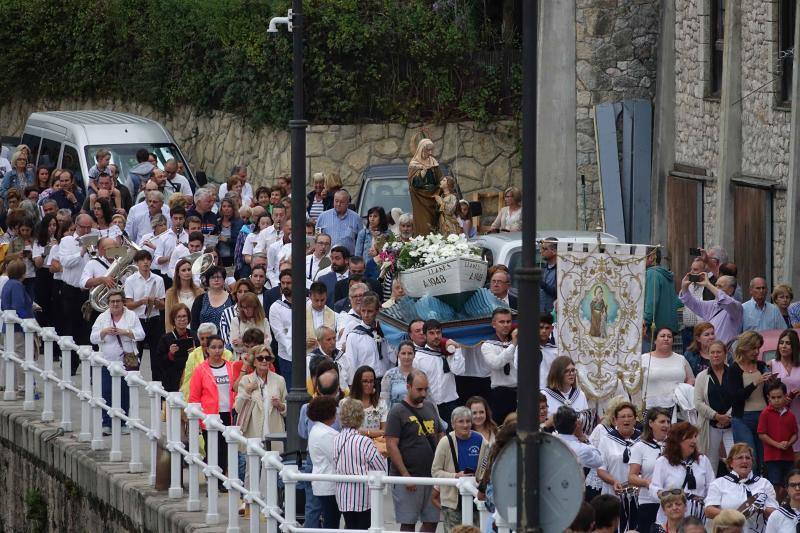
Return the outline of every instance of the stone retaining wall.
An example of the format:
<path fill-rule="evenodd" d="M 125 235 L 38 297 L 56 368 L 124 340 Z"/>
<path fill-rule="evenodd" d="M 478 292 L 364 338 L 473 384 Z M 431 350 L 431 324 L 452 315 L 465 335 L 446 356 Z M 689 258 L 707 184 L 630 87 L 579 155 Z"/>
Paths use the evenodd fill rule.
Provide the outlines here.
<path fill-rule="evenodd" d="M 368 165 L 409 162 L 412 154 L 412 142 L 422 129 L 436 143 L 435 156 L 450 167 L 458 179 L 463 193 L 488 190 L 500 191 L 512 184 L 521 185 L 520 131 L 515 121 L 499 121 L 482 126 L 469 122 L 452 123 L 444 125 L 410 124 L 311 125 L 307 134 L 308 173 L 323 172 L 339 172 L 346 186 L 356 190 L 362 173 Z M 239 117 L 225 113 L 199 114 L 191 108 L 181 108 L 168 116 L 147 106 L 110 100 L 97 101 L 9 102 L 0 107 L 0 135 L 20 135 L 30 113 L 43 110 L 101 109 L 128 112 L 154 119 L 162 123 L 171 131 L 194 169 L 206 171 L 209 176 L 219 180 L 226 179 L 234 163 L 243 162 L 248 165 L 254 185 L 272 184 L 275 177 L 290 170 L 290 132 L 265 127 L 255 130 L 245 125 Z"/>

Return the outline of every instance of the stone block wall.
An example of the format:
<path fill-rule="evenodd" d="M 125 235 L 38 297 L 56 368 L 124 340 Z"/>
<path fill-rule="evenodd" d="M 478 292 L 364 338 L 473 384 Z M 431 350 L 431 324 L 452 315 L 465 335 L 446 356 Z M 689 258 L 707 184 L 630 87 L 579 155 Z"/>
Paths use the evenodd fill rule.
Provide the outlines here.
<path fill-rule="evenodd" d="M 316 172 L 338 172 L 351 191 L 357 191 L 362 173 L 368 165 L 408 162 L 413 154 L 411 146 L 412 140 L 422 131 L 436 143 L 435 157 L 449 166 L 458 179 L 463 193 L 488 190 L 500 191 L 511 185 L 521 185 L 520 129 L 515 121 L 499 121 L 480 126 L 472 122 L 451 123 L 442 125 L 411 124 L 311 125 L 307 133 L 307 167 L 309 176 Z M 30 113 L 42 110 L 102 109 L 129 112 L 159 121 L 170 130 L 195 170 L 204 170 L 209 176 L 221 181 L 227 178 L 233 165 L 240 162 L 247 163 L 254 185 L 271 185 L 277 176 L 290 171 L 290 137 L 288 131 L 269 128 L 252 129 L 236 116 L 224 113 L 201 114 L 190 108 L 180 108 L 168 116 L 144 105 L 110 100 L 86 101 L 6 102 L 0 109 L 0 132 L 4 135 L 20 135 Z"/>
<path fill-rule="evenodd" d="M 600 222 L 599 190 L 594 127 L 593 106 L 606 102 L 616 102 L 632 98 L 644 98 L 652 101 L 655 95 L 657 48 L 659 33 L 659 0 L 576 0 L 576 77 L 577 107 L 576 111 L 578 198 L 582 204 L 580 174 L 586 175 L 587 189 L 587 212 L 590 230 Z M 579 209 L 579 222 L 584 220 L 582 205 Z"/>

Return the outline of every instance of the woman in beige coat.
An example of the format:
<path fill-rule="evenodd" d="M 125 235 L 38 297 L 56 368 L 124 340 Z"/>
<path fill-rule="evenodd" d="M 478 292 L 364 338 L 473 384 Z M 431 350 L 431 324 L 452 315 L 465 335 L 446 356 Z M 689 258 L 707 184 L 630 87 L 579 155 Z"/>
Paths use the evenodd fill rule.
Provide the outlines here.
<path fill-rule="evenodd" d="M 698 414 L 698 427 L 699 431 L 697 445 L 699 451 L 707 456 L 716 472 L 720 456 L 720 445 L 724 445 L 725 458 L 734 443 L 731 421 L 731 405 L 732 400 L 725 385 L 726 374 L 728 370 L 726 364 L 726 345 L 720 341 L 715 341 L 709 344 L 708 353 L 711 366 L 697 374 L 694 390 L 694 401 Z"/>
<path fill-rule="evenodd" d="M 451 415 L 451 423 L 453 431 L 438 441 L 432 464 L 432 477 L 439 478 L 458 478 L 466 476 L 474 476 L 478 479 L 482 478 L 485 460 L 489 450 L 489 446 L 480 434 L 472 430 L 472 413 L 470 409 L 464 406 L 455 408 Z M 457 488 L 452 486 L 439 486 L 439 492 L 445 533 L 449 533 L 454 527 L 461 524 L 460 496 Z M 474 526 L 478 524 L 478 513 L 474 513 Z"/>
<path fill-rule="evenodd" d="M 284 378 L 269 370 L 269 365 L 274 359 L 269 347 L 265 345 L 256 345 L 250 351 L 248 355 L 255 369 L 253 373 L 243 376 L 239 381 L 235 406 L 236 411 L 239 415 L 239 422 L 243 435 L 248 438 L 258 438 L 263 439 L 270 434 L 285 432 L 285 422 L 287 389 Z M 283 451 L 281 442 L 272 442 L 272 450 Z"/>

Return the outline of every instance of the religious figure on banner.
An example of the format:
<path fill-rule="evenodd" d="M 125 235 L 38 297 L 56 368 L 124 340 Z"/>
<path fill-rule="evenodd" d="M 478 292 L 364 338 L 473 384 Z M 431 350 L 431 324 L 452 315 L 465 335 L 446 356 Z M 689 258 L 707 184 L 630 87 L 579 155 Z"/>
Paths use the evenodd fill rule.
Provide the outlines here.
<path fill-rule="evenodd" d="M 608 318 L 608 305 L 605 303 L 603 287 L 600 285 L 595 285 L 593 292 L 593 297 L 589 305 L 590 309 L 590 325 L 589 334 L 594 337 L 607 338 L 607 330 L 606 326 Z"/>

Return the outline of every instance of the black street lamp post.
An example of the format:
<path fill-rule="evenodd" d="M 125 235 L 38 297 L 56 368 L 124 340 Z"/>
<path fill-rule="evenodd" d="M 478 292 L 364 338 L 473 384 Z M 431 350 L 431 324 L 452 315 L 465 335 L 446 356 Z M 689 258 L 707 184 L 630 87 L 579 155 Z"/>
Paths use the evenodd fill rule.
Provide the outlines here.
<path fill-rule="evenodd" d="M 539 377 L 541 358 L 538 336 L 539 314 L 539 290 L 541 271 L 535 263 L 536 244 L 536 145 L 537 123 L 537 74 L 538 0 L 525 0 L 523 4 L 523 21 L 522 28 L 523 50 L 522 126 L 523 158 L 522 186 L 523 198 L 522 227 L 522 266 L 516 270 L 515 275 L 519 281 L 518 314 L 520 318 L 518 372 L 520 382 L 529 384 L 518 388 L 518 403 L 517 532 L 540 532 L 539 449 L 540 440 L 538 411 Z"/>

